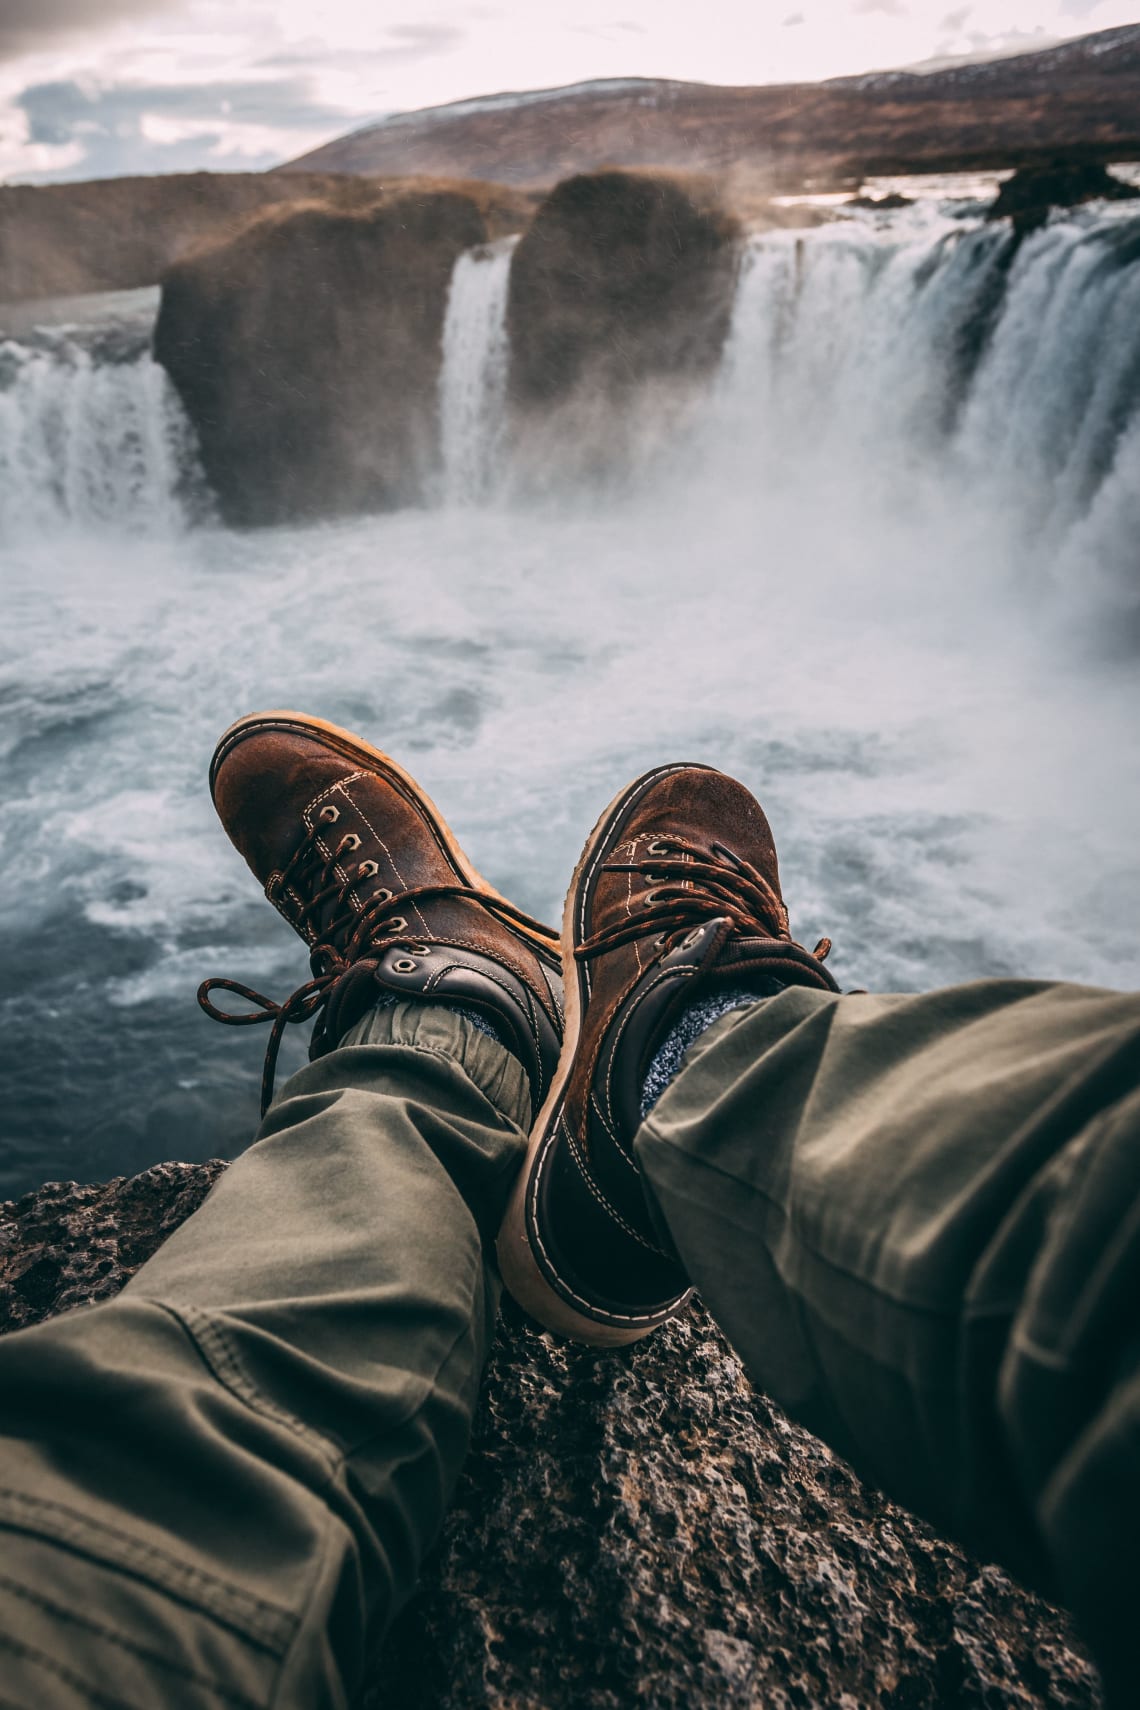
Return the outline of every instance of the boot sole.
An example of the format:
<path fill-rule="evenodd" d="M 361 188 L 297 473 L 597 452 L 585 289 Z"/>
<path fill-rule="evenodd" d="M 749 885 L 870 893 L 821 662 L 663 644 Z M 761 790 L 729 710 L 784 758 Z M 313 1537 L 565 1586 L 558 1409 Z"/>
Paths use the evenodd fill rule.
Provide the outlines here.
<path fill-rule="evenodd" d="M 212 800 L 216 776 L 221 763 L 240 742 L 261 728 L 291 729 L 302 735 L 314 737 L 361 768 L 383 778 L 416 807 L 431 829 L 445 855 L 459 878 L 480 894 L 509 904 L 509 900 L 486 881 L 463 851 L 450 826 L 420 785 L 393 758 L 353 733 L 330 722 L 290 710 L 268 710 L 244 716 L 229 727 L 218 741 L 210 766 L 209 781 Z M 549 958 L 559 957 L 559 940 L 551 933 L 541 933 L 511 919 L 504 924 Z"/>
<path fill-rule="evenodd" d="M 518 1178 L 497 1237 L 497 1254 L 504 1285 L 516 1302 L 545 1328 L 591 1346 L 609 1348 L 633 1344 L 653 1332 L 662 1320 L 641 1328 L 602 1323 L 579 1312 L 551 1286 L 538 1264 L 529 1238 L 526 1209 L 536 1158 L 559 1107 L 577 1054 L 582 1014 L 581 965 L 574 960 L 578 907 L 583 887 L 590 876 L 598 851 L 607 843 L 617 822 L 641 792 L 670 772 L 691 769 L 689 765 L 669 764 L 640 775 L 614 797 L 593 828 L 576 866 L 564 904 L 561 939 L 565 1011 L 563 1046 L 547 1096 L 532 1126 L 526 1161 Z"/>

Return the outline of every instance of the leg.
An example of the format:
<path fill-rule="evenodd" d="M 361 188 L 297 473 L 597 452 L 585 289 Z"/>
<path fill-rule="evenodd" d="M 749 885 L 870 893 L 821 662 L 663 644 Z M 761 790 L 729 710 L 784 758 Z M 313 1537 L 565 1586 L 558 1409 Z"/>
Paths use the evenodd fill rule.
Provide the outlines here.
<path fill-rule="evenodd" d="M 561 935 L 567 996 L 565 1044 L 498 1241 L 506 1285 L 548 1323 L 591 1341 L 631 1341 L 677 1310 L 694 1282 L 761 1384 L 887 1491 L 1076 1608 L 1121 1706 L 1140 1702 L 1140 1670 L 1131 1640 L 1131 1606 L 1140 1587 L 1140 1351 L 1140 998 L 1055 984 L 991 981 L 921 997 L 842 996 L 826 970 L 827 939 L 810 952 L 792 940 L 770 825 L 745 787 L 704 766 L 663 765 L 635 780 L 612 801 L 588 840 L 569 892 Z M 682 1040 L 691 1046 L 674 1083 L 648 1108 L 679 1058 Z"/>
<path fill-rule="evenodd" d="M 464 1454 L 481 1368 L 493 1327 L 499 1287 L 486 1253 L 524 1144 L 531 1099 L 523 1064 L 456 1011 L 419 1002 L 366 1014 L 337 1049 L 301 1071 L 272 1108 L 256 1145 L 231 1167 L 203 1206 L 141 1270 L 117 1300 L 0 1340 L 0 1705 L 26 1710 L 112 1704 L 116 1710 L 232 1710 L 232 1706 L 348 1704 L 438 1529 Z"/>
<path fill-rule="evenodd" d="M 973 1547 L 1071 1604 L 1082 1619 L 1120 1702 L 1135 1703 L 1139 1677 L 1131 1636 L 1132 1603 L 1140 1583 L 1140 1353 L 1136 1344 L 1140 1274 L 1140 997 L 1062 985 L 990 981 L 918 997 L 844 997 L 798 988 L 723 1018 L 703 1035 L 635 1138 L 636 1157 L 687 1271 L 759 1383 L 881 1487 Z"/>

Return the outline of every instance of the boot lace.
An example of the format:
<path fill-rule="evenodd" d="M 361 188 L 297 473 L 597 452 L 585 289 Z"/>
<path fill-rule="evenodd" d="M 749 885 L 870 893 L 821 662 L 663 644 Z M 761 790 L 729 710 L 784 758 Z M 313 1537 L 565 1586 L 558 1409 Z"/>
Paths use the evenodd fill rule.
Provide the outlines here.
<path fill-rule="evenodd" d="M 360 910 L 348 899 L 351 889 L 376 871 L 374 863 L 364 862 L 341 880 L 335 870 L 345 855 L 359 847 L 360 839 L 349 832 L 325 859 L 316 846 L 324 826 L 317 825 L 309 830 L 286 866 L 266 887 L 266 894 L 273 902 L 290 887 L 308 898 L 295 913 L 298 926 L 317 921 L 321 909 L 331 904 L 331 910 L 309 955 L 314 977 L 297 988 L 282 1004 L 237 981 L 222 977 L 207 978 L 198 988 L 197 1003 L 212 1020 L 231 1026 L 271 1025 L 261 1080 L 261 1117 L 265 1116 L 272 1100 L 278 1058 L 286 1027 L 311 1020 L 326 1004 L 336 983 L 347 969 L 366 954 L 379 953 L 395 945 L 415 946 L 420 940 L 409 934 L 403 912 L 407 905 L 452 896 L 478 902 L 503 921 L 546 936 L 546 927 L 504 899 L 482 893 L 461 882 L 414 887 L 396 892 L 383 888 Z M 251 1011 L 223 1011 L 210 1000 L 212 991 L 228 991 L 257 1006 Z M 399 911 L 400 919 L 385 930 L 385 918 Z"/>
<path fill-rule="evenodd" d="M 724 918 L 729 924 L 725 933 L 773 938 L 793 944 L 787 910 L 779 895 L 760 870 L 717 841 L 706 850 L 682 838 L 660 837 L 651 842 L 643 860 L 605 863 L 601 871 L 639 875 L 656 882 L 637 899 L 643 911 L 639 917 L 614 922 L 587 938 L 574 952 L 576 959 L 586 962 L 626 943 L 642 939 L 654 928 L 662 944 L 713 919 Z M 821 963 L 833 948 L 829 939 L 821 938 L 811 953 Z"/>

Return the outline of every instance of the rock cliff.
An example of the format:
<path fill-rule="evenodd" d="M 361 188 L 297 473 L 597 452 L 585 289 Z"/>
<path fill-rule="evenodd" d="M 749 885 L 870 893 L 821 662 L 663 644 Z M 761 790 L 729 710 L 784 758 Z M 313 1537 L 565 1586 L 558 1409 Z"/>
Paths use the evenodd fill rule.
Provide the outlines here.
<path fill-rule="evenodd" d="M 555 468 L 561 475 L 606 474 L 625 463 L 631 439 L 626 431 L 630 409 L 664 422 L 717 369 L 731 316 L 737 260 L 738 223 L 718 205 L 706 180 L 607 170 L 566 179 L 543 203 L 518 244 L 512 264 L 507 318 L 511 350 L 510 394 L 515 413 L 517 449 L 537 472 Z"/>
<path fill-rule="evenodd" d="M 1064 1618 L 993 1569 L 975 1563 L 857 1481 L 848 1469 L 752 1390 L 709 1319 L 698 1309 L 631 1351 L 597 1354 L 540 1334 L 512 1310 L 503 1321 L 487 1376 L 471 1454 L 440 1545 L 425 1568 L 419 1591 L 393 1630 L 367 1705 L 388 1710 L 622 1710 L 636 1703 L 667 1710 L 1091 1710 L 1100 1703 L 1096 1677 Z M 54 1312 L 111 1296 L 202 1197 L 224 1166 L 170 1164 L 96 1188 L 57 1183 L 0 1208 L 0 1330 L 29 1326 Z"/>
<path fill-rule="evenodd" d="M 1093 200 L 1130 200 L 1140 198 L 1140 189 L 1109 173 L 1101 163 L 1078 155 L 1020 168 L 1002 184 L 988 215 L 991 219 L 1011 217 L 1016 231 L 1025 236 L 1044 223 L 1052 209 L 1072 207 Z"/>
<path fill-rule="evenodd" d="M 442 191 L 407 195 L 360 211 L 317 205 L 292 206 L 261 217 L 229 240 L 184 259 L 164 276 L 154 353 L 170 374 L 198 434 L 203 464 L 224 520 L 236 527 L 285 522 L 413 504 L 421 499 L 437 460 L 436 392 L 443 321 L 452 267 L 462 250 L 487 240 L 487 223 L 473 198 Z"/>

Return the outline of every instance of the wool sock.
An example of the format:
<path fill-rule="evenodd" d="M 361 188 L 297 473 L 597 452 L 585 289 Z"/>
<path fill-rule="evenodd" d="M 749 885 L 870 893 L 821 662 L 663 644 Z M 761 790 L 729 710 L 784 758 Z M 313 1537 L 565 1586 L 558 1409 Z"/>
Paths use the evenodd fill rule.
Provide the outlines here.
<path fill-rule="evenodd" d="M 685 1052 L 707 1028 L 724 1015 L 738 1008 L 749 1007 L 783 989 L 782 984 L 774 979 L 759 979 L 747 987 L 730 987 L 708 990 L 688 1004 L 680 1013 L 672 1027 L 661 1040 L 651 1060 L 643 1082 L 640 1111 L 642 1121 L 647 1117 L 655 1104 L 680 1071 Z"/>

